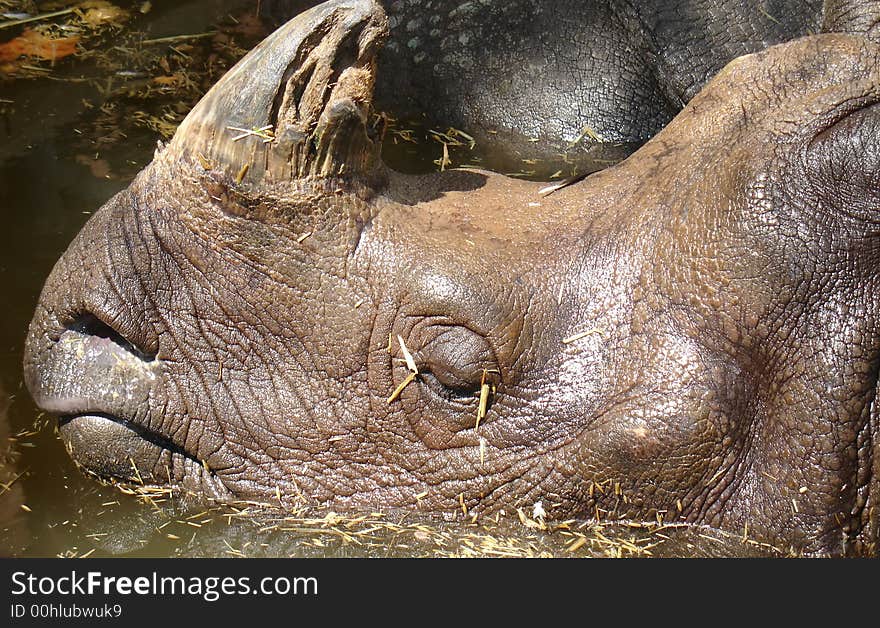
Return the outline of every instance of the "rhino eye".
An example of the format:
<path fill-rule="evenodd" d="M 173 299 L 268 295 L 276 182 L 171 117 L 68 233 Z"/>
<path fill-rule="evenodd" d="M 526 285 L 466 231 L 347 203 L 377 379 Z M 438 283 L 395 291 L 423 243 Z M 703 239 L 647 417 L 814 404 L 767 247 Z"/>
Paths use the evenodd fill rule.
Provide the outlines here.
<path fill-rule="evenodd" d="M 484 337 L 465 327 L 456 326 L 439 328 L 439 333 L 426 343 L 418 353 L 418 359 L 426 384 L 442 387 L 447 396 L 458 397 L 473 397 L 480 389 L 484 370 L 496 371 L 497 367 L 490 345 Z"/>

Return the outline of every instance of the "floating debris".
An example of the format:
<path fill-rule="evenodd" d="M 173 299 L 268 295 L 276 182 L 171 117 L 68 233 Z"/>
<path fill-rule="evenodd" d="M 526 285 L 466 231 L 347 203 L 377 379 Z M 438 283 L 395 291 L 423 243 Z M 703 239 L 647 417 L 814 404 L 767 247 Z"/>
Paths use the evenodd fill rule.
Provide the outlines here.
<path fill-rule="evenodd" d="M 404 380 L 400 383 L 387 400 L 389 404 L 396 400 L 400 395 L 404 389 L 418 377 L 419 371 L 415 362 L 402 337 L 397 334 L 397 338 L 409 372 Z M 389 334 L 388 350 L 391 351 L 391 334 Z"/>
<path fill-rule="evenodd" d="M 430 138 L 440 143 L 442 147 L 442 153 L 440 158 L 433 161 L 442 172 L 452 164 L 449 147 L 466 147 L 470 150 L 473 150 L 476 144 L 475 139 L 469 134 L 457 129 L 451 127 L 445 132 L 429 129 L 428 132 Z"/>
<path fill-rule="evenodd" d="M 447 146 L 453 146 L 455 147 L 466 146 L 472 151 L 477 143 L 471 135 L 453 127 L 449 127 L 445 133 L 433 129 L 429 129 L 428 133 L 435 140 Z"/>
<path fill-rule="evenodd" d="M 411 354 L 406 346 L 404 341 L 400 335 L 396 335 L 399 342 L 407 367 L 413 374 L 418 375 L 419 371 Z"/>
<path fill-rule="evenodd" d="M 559 190 L 574 184 L 586 178 L 587 174 L 583 173 L 584 174 L 577 174 L 561 181 L 542 188 L 538 191 L 538 194 L 544 197 L 548 196 Z"/>
<path fill-rule="evenodd" d="M 438 165 L 441 172 L 443 171 L 452 164 L 449 154 L 448 146 L 445 142 L 442 145 L 442 154 L 440 158 L 433 162 Z"/>
<path fill-rule="evenodd" d="M 601 329 L 597 328 L 593 328 L 588 330 L 575 334 L 566 338 L 562 339 L 562 344 L 570 344 L 575 342 L 588 336 L 597 334 L 604 337 L 604 333 Z"/>
<path fill-rule="evenodd" d="M 29 16 L 26 14 L 21 14 L 23 17 L 4 22 L 0 22 L 0 29 L 18 26 L 39 21 L 43 21 L 71 14 L 75 12 L 77 8 L 69 8 L 65 9 L 38 15 L 34 16 Z"/>
<path fill-rule="evenodd" d="M 268 143 L 275 139 L 274 131 L 272 131 L 273 125 L 270 124 L 262 127 L 249 129 L 233 126 L 227 126 L 226 129 L 232 131 L 239 132 L 239 134 L 232 138 L 232 141 L 238 141 L 247 137 L 259 137 L 264 143 Z"/>
<path fill-rule="evenodd" d="M 582 141 L 585 137 L 589 137 L 594 143 L 604 143 L 605 141 L 593 128 L 586 124 L 582 129 L 576 138 L 568 144 L 567 148 L 569 149 L 573 148 Z"/>
<path fill-rule="evenodd" d="M 418 374 L 410 371 L 405 378 L 392 393 L 387 400 L 389 404 L 395 401 L 400 395 L 407 386 L 415 380 Z"/>
<path fill-rule="evenodd" d="M 144 40 L 140 43 L 143 45 L 152 45 L 170 43 L 175 43 L 181 41 L 185 41 L 204 38 L 213 36 L 217 34 L 216 30 L 207 32 L 192 34 L 185 34 Z"/>
<path fill-rule="evenodd" d="M 0 62 L 11 62 L 23 57 L 27 57 L 54 62 L 65 57 L 72 55 L 76 52 L 80 37 L 76 35 L 67 37 L 53 37 L 34 30 L 25 30 L 23 34 L 7 42 L 0 44 Z"/>
<path fill-rule="evenodd" d="M 480 423 L 486 416 L 490 398 L 494 397 L 496 387 L 494 383 L 490 383 L 487 379 L 490 370 L 486 369 L 483 369 L 480 387 L 480 392 L 475 430 L 479 428 Z"/>
<path fill-rule="evenodd" d="M 235 178 L 236 184 L 241 184 L 248 171 L 250 167 L 250 163 L 245 163 L 241 168 L 237 174 Z"/>
<path fill-rule="evenodd" d="M 547 514 L 543 506 L 542 501 L 539 501 L 534 504 L 533 509 L 532 518 L 538 520 L 542 521 L 546 518 Z"/>

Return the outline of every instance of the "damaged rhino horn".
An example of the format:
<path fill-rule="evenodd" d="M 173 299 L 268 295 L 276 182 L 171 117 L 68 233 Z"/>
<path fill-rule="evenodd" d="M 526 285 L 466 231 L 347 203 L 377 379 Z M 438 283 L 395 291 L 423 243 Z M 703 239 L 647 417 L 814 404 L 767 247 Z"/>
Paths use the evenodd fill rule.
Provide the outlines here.
<path fill-rule="evenodd" d="M 246 185 L 283 183 L 292 179 L 366 175 L 378 165 L 381 137 L 372 137 L 370 129 L 376 54 L 388 31 L 384 12 L 373 0 L 331 0 L 297 16 L 253 49 L 209 91 L 184 120 L 168 148 L 169 155 L 212 170 L 218 170 Z"/>
<path fill-rule="evenodd" d="M 855 34 L 862 35 L 876 42 L 880 42 L 880 1 L 874 0 L 825 0 L 823 8 L 823 18 L 821 28 L 822 32 L 830 33 L 834 32 Z"/>

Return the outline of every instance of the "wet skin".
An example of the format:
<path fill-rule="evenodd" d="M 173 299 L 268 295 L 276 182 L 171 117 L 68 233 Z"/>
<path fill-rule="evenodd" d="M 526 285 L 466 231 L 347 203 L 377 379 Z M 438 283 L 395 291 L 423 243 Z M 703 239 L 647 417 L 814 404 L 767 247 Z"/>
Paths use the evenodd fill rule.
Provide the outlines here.
<path fill-rule="evenodd" d="M 875 554 L 880 492 L 876 397 L 880 342 L 877 332 L 880 187 L 880 48 L 870 36 L 824 33 L 737 59 L 722 70 L 663 131 L 623 163 L 545 197 L 540 185 L 482 171 L 455 171 L 413 178 L 388 170 L 378 157 L 381 127 L 371 115 L 375 58 L 387 30 L 381 9 L 368 2 L 335 1 L 306 13 L 272 36 L 212 90 L 134 182 L 92 218 L 50 275 L 29 332 L 24 372 L 37 404 L 61 416 L 61 433 L 75 459 L 94 474 L 132 480 L 132 462 L 143 480 L 223 500 L 256 499 L 289 507 L 302 501 L 346 509 L 398 508 L 458 516 L 463 506 L 480 517 L 540 503 L 551 519 L 580 515 L 707 524 L 810 554 Z M 226 127 L 260 128 L 271 123 L 276 137 L 235 140 Z M 487 380 L 495 388 L 477 428 L 481 388 Z M 410 374 L 402 344 L 410 351 L 419 375 L 388 401 Z"/>

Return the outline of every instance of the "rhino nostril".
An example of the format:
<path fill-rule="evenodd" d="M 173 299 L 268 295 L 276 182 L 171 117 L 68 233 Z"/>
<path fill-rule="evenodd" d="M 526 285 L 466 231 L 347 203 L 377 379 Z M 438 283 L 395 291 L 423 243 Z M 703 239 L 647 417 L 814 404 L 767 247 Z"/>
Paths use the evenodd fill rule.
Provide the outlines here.
<path fill-rule="evenodd" d="M 114 343 L 142 360 L 149 362 L 156 358 L 156 353 L 145 350 L 128 339 L 115 329 L 93 314 L 89 313 L 84 313 L 75 317 L 73 321 L 66 326 L 67 329 L 84 335 L 104 338 Z"/>

